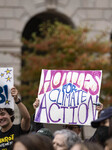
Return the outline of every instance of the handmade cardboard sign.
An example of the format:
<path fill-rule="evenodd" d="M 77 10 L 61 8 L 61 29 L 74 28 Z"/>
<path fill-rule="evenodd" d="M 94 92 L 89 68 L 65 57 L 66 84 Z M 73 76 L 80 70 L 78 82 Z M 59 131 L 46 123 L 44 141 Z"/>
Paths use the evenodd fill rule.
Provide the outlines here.
<path fill-rule="evenodd" d="M 39 88 L 38 97 L 40 100 L 40 104 L 38 108 L 36 109 L 35 118 L 35 122 L 49 123 L 62 124 L 73 124 L 86 125 L 90 125 L 91 121 L 96 119 L 97 117 L 96 105 L 93 104 L 99 102 L 99 99 L 100 90 L 102 75 L 102 71 L 94 70 L 90 71 L 84 70 L 83 71 L 77 70 L 42 70 L 40 84 Z"/>
<path fill-rule="evenodd" d="M 14 109 L 14 103 L 13 99 L 11 95 L 11 89 L 13 86 L 13 68 L 0 68 L 0 108 L 10 108 Z"/>

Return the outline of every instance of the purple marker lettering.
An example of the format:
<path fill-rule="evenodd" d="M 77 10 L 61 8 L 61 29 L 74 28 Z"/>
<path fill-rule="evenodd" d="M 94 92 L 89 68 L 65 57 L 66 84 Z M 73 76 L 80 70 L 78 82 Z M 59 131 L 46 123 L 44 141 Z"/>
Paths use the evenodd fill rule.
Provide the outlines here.
<path fill-rule="evenodd" d="M 75 93 L 74 91 L 71 95 L 71 101 L 70 106 L 75 106 L 76 105 L 75 102 Z"/>
<path fill-rule="evenodd" d="M 82 91 L 83 90 L 78 90 L 77 92 L 76 90 L 77 96 L 77 105 L 79 105 L 79 98 L 80 100 L 79 96 Z"/>
<path fill-rule="evenodd" d="M 78 106 L 74 106 L 76 107 L 70 107 L 70 109 L 73 109 L 72 120 L 73 121 L 68 123 L 70 124 L 77 124 L 77 122 L 74 122 L 75 110 Z"/>
<path fill-rule="evenodd" d="M 49 108 L 49 113 L 48 111 L 49 117 L 49 118 L 52 122 L 56 123 L 60 121 L 61 119 L 60 118 L 57 120 L 53 120 L 51 117 L 51 112 L 50 114 L 51 110 L 51 107 L 52 109 L 53 105 L 56 105 L 59 110 L 60 108 L 60 106 L 58 104 L 54 103 L 53 102 Z M 56 109 L 56 108 L 55 107 L 55 109 Z"/>
<path fill-rule="evenodd" d="M 87 96 L 87 92 L 83 91 L 82 92 L 81 99 L 81 103 L 85 101 L 86 101 Z"/>
<path fill-rule="evenodd" d="M 93 120 L 95 120 L 96 116 L 97 109 L 96 111 L 96 109 L 94 110 L 93 102 L 92 97 L 92 95 L 90 95 L 88 102 L 88 108 L 91 101 L 92 108 Z M 96 95 L 96 103 L 99 97 Z"/>
<path fill-rule="evenodd" d="M 69 94 L 65 94 L 63 93 L 62 105 L 65 106 L 66 106 L 67 100 L 69 103 L 70 99 L 70 92 Z"/>
<path fill-rule="evenodd" d="M 78 120 L 80 124 L 85 124 L 88 118 L 88 106 L 84 103 L 83 103 L 79 106 L 78 111 Z M 85 114 L 86 114 L 85 119 L 86 120 L 82 122 L 82 119 L 81 121 L 79 117 L 80 115 L 80 110 L 82 105 L 85 105 L 86 110 Z"/>
<path fill-rule="evenodd" d="M 58 102 L 60 93 L 62 91 L 59 89 L 52 89 L 54 90 L 50 91 L 49 96 L 49 100 L 53 102 L 55 102 L 59 104 L 62 104 Z M 54 99 L 54 95 L 55 93 L 55 97 Z"/>
<path fill-rule="evenodd" d="M 68 109 L 68 107 L 62 107 L 64 106 L 60 107 L 63 108 L 63 123 L 65 123 L 65 109 Z"/>
<path fill-rule="evenodd" d="M 46 92 L 43 97 L 38 111 L 36 117 L 35 121 L 40 122 L 40 121 L 42 110 L 45 110 L 46 114 L 47 123 L 49 123 L 48 114 L 47 116 L 47 111 L 46 98 Z M 43 106 L 43 104 L 45 101 L 45 106 Z"/>

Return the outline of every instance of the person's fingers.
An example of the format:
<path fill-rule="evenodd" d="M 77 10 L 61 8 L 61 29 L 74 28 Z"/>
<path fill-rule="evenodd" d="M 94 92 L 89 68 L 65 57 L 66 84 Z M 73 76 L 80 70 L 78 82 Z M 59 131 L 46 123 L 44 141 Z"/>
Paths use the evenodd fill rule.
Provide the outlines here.
<path fill-rule="evenodd" d="M 37 108 L 35 104 L 33 104 L 34 109 L 36 109 Z"/>
<path fill-rule="evenodd" d="M 96 110 L 101 111 L 103 108 L 103 104 L 101 102 L 100 105 L 96 107 Z"/>
<path fill-rule="evenodd" d="M 33 104 L 34 109 L 36 109 L 39 105 L 40 102 L 38 98 L 36 98 L 36 100 Z"/>
<path fill-rule="evenodd" d="M 35 102 L 37 106 L 38 106 L 40 102 L 39 97 L 38 99 L 37 97 Z"/>

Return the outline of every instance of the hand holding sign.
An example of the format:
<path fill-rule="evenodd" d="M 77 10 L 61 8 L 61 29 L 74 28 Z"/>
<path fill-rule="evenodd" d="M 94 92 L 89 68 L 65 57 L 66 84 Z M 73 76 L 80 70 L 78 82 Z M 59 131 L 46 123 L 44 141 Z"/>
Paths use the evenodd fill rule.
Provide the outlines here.
<path fill-rule="evenodd" d="M 33 104 L 33 108 L 35 109 L 39 106 L 40 102 L 40 101 L 37 97 L 35 101 Z"/>
<path fill-rule="evenodd" d="M 11 88 L 11 92 L 12 98 L 13 96 L 16 103 L 18 100 L 18 90 L 14 87 Z"/>

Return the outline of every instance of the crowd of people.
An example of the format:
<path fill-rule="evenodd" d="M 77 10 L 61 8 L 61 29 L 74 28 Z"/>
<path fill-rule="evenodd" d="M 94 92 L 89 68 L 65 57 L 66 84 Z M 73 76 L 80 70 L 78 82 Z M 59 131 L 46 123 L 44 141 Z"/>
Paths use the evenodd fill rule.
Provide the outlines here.
<path fill-rule="evenodd" d="M 17 105 L 21 115 L 21 120 L 20 124 L 15 125 L 13 122 L 14 120 L 14 111 L 10 108 L 0 108 L 0 128 L 1 126 L 0 135 L 0 150 L 52 150 L 102 150 L 111 150 L 112 148 L 112 107 L 109 107 L 105 109 L 104 110 L 102 104 L 96 108 L 99 112 L 99 118 L 91 122 L 91 126 L 96 129 L 95 133 L 90 137 L 92 138 L 88 139 L 82 140 L 80 136 L 79 135 L 83 127 L 79 125 L 64 125 L 64 129 L 58 130 L 53 133 L 47 128 L 44 127 L 42 123 L 34 123 L 32 127 L 31 124 L 31 120 L 30 115 L 27 109 L 20 99 L 18 97 L 18 91 L 14 86 L 11 90 L 11 94 L 16 104 Z M 35 101 L 33 104 L 34 109 L 36 109 L 39 105 L 39 100 L 37 97 Z"/>

